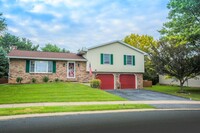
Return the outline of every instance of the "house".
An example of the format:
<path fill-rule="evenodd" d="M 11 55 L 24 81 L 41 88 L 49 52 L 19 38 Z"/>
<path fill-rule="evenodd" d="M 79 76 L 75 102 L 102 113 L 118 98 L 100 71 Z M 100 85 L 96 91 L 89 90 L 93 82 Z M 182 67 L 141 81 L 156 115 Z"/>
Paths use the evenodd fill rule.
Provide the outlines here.
<path fill-rule="evenodd" d="M 159 75 L 159 84 L 170 85 L 180 85 L 180 82 L 178 80 L 171 78 L 165 78 L 167 77 L 163 75 Z M 200 87 L 200 76 L 196 76 L 198 77 L 190 79 L 184 83 L 184 86 L 193 87 Z"/>
<path fill-rule="evenodd" d="M 36 78 L 40 82 L 44 76 L 48 76 L 52 81 L 57 78 L 58 78 L 64 81 L 68 81 L 89 82 L 91 79 L 96 78 L 101 80 L 101 89 L 111 89 L 122 88 L 120 89 L 129 88 L 143 88 L 144 59 L 145 52 L 144 52 L 121 41 L 115 41 L 89 48 L 86 50 L 81 51 L 77 54 L 73 53 L 59 53 L 51 52 L 29 51 L 19 50 L 15 49 L 11 51 L 8 55 L 9 61 L 9 83 L 16 83 L 16 77 L 23 77 L 23 83 L 30 83 L 32 78 Z M 91 69 L 93 75 L 89 74 Z"/>

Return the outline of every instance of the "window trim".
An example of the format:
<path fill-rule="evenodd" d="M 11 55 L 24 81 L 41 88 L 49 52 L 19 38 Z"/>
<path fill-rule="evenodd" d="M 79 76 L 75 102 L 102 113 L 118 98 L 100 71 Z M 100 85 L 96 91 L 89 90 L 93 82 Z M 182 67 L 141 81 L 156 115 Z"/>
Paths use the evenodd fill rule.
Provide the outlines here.
<path fill-rule="evenodd" d="M 76 63 L 74 62 L 69 61 L 71 62 L 67 62 L 67 78 L 76 78 Z M 70 77 L 68 71 L 69 73 L 69 63 L 74 63 L 74 77 Z"/>
<path fill-rule="evenodd" d="M 52 67 L 52 72 L 48 72 L 48 67 L 50 67 L 48 65 L 50 64 L 48 62 L 50 61 L 43 60 L 30 60 L 29 69 L 29 73 L 48 73 L 46 74 L 50 73 L 49 74 L 53 73 L 53 64 Z M 36 71 L 36 67 L 34 64 L 34 72 L 31 72 L 32 68 L 31 70 L 31 62 L 34 61 L 35 64 L 37 64 L 35 62 L 40 61 L 47 62 L 47 66 L 46 69 L 47 71 L 45 72 L 38 72 Z M 52 63 L 54 62 L 52 61 L 51 61 Z"/>

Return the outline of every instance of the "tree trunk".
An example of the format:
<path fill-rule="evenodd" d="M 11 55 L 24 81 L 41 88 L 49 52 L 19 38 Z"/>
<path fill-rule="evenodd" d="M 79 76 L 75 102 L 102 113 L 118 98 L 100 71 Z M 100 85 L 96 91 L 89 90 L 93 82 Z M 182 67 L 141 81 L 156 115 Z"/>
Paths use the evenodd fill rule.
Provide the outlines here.
<path fill-rule="evenodd" d="M 184 84 L 183 80 L 180 80 L 180 93 L 183 93 L 184 92 L 183 85 Z"/>

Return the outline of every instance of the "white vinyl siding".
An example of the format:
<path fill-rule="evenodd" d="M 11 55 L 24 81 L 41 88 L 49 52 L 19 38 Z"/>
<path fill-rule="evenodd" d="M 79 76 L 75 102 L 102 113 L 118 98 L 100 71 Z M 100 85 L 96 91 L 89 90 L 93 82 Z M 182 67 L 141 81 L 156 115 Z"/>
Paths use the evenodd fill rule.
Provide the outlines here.
<path fill-rule="evenodd" d="M 144 71 L 144 54 L 141 53 L 135 50 L 121 44 L 117 43 L 115 43 L 108 45 L 104 46 L 89 50 L 85 56 L 85 57 L 88 61 L 87 62 L 87 71 L 89 71 L 89 63 L 91 63 L 92 69 L 93 70 L 97 72 L 134 72 L 143 73 Z M 135 65 L 124 65 L 124 55 L 131 55 L 135 57 Z M 103 59 L 103 54 L 112 54 L 113 56 L 113 65 L 105 64 L 104 66 L 103 62 L 102 57 Z"/>

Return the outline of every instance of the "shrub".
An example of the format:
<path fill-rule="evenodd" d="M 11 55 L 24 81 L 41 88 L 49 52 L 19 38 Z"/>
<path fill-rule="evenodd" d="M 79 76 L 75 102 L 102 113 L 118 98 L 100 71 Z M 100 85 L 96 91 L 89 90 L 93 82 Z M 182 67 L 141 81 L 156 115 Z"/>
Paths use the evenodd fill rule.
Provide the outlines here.
<path fill-rule="evenodd" d="M 98 79 L 94 79 L 90 81 L 90 86 L 93 88 L 100 88 L 101 82 L 102 81 Z"/>
<path fill-rule="evenodd" d="M 33 82 L 31 83 L 36 83 L 36 79 L 34 78 L 33 77 L 31 81 Z"/>
<path fill-rule="evenodd" d="M 21 83 L 23 79 L 22 77 L 17 77 L 16 80 L 17 83 Z"/>
<path fill-rule="evenodd" d="M 57 78 L 56 77 L 55 82 L 59 82 L 59 79 Z"/>
<path fill-rule="evenodd" d="M 43 82 L 48 82 L 49 81 L 49 77 L 48 76 L 44 76 L 43 78 Z"/>

